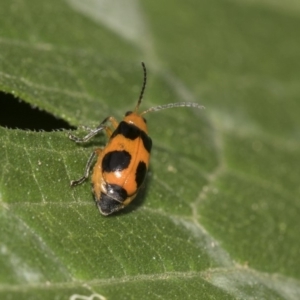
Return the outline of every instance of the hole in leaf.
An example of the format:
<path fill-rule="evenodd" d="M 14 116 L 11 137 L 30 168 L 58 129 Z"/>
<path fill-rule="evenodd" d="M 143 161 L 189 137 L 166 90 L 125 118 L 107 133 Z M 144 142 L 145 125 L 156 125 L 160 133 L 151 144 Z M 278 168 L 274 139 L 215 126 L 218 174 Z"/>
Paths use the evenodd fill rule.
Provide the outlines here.
<path fill-rule="evenodd" d="M 38 131 L 48 131 L 48 132 L 60 129 L 77 129 L 70 125 L 65 121 L 56 117 L 49 113 L 31 105 L 21 100 L 14 97 L 13 95 L 0 92 L 0 126 L 12 129 L 16 129 Z"/>

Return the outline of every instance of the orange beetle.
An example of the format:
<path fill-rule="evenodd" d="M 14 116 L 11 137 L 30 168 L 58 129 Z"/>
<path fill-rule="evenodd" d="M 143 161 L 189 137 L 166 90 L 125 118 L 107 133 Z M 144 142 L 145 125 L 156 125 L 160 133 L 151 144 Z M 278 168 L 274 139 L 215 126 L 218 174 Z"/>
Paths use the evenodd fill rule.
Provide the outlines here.
<path fill-rule="evenodd" d="M 80 179 L 71 181 L 71 187 L 80 184 L 88 178 L 94 158 L 98 156 L 93 172 L 92 177 L 93 192 L 95 200 L 101 214 L 108 215 L 121 209 L 128 205 L 136 196 L 146 176 L 149 164 L 152 141 L 148 135 L 148 131 L 146 121 L 142 116 L 148 112 L 175 107 L 189 107 L 202 108 L 204 107 L 196 103 L 184 102 L 174 103 L 153 107 L 139 114 L 138 110 L 141 103 L 146 85 L 146 68 L 143 62 L 144 80 L 140 96 L 134 111 L 130 111 L 126 113 L 124 118 L 119 124 L 114 117 L 108 117 L 96 128 L 92 130 L 83 138 L 79 138 L 69 133 L 69 138 L 77 143 L 83 143 L 88 141 L 99 133 L 105 130 L 109 139 L 107 145 L 103 148 L 97 148 L 90 156 L 87 162 L 84 175 Z M 111 123 L 111 127 L 105 125 L 109 122 Z"/>

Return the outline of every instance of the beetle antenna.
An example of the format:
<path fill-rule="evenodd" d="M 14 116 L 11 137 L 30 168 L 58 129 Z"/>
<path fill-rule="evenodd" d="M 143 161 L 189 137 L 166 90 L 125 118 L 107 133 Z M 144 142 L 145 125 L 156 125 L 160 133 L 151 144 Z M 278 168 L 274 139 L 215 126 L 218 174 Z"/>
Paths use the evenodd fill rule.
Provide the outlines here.
<path fill-rule="evenodd" d="M 150 108 L 140 114 L 141 115 L 145 114 L 149 112 L 157 111 L 170 108 L 181 107 L 191 107 L 201 109 L 205 109 L 205 107 L 197 103 L 191 102 L 178 102 L 176 103 L 171 103 L 163 105 L 161 105 L 153 107 Z"/>
<path fill-rule="evenodd" d="M 142 88 L 140 94 L 139 99 L 135 108 L 135 112 L 137 112 L 142 100 L 146 86 L 147 78 L 147 72 L 146 67 L 144 63 L 145 62 L 141 62 L 143 69 L 143 74 L 144 78 Z"/>

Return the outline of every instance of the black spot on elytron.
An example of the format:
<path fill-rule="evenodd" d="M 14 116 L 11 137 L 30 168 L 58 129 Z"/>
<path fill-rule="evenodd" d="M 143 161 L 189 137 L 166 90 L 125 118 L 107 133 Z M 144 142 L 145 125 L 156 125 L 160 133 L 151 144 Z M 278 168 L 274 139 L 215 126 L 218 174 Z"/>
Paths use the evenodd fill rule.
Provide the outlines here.
<path fill-rule="evenodd" d="M 117 211 L 123 208 L 124 206 L 123 204 L 113 199 L 109 196 L 103 193 L 102 193 L 99 202 L 96 198 L 96 203 L 101 213 L 101 214 L 106 215 L 112 214 L 112 213 Z"/>
<path fill-rule="evenodd" d="M 106 154 L 103 159 L 102 162 L 102 170 L 105 172 L 110 172 L 121 171 L 125 169 L 129 166 L 131 158 L 131 157 L 130 153 L 124 150 L 122 151 L 112 151 Z"/>
<path fill-rule="evenodd" d="M 152 145 L 152 141 L 151 139 L 145 132 L 141 131 L 141 138 L 143 142 L 144 147 L 148 152 L 149 154 L 151 151 Z"/>
<path fill-rule="evenodd" d="M 125 114 L 125 116 L 127 116 L 133 113 L 131 112 L 133 111 L 127 111 Z"/>
<path fill-rule="evenodd" d="M 133 140 L 139 137 L 141 132 L 141 130 L 136 126 L 132 124 L 127 123 L 123 121 L 121 121 L 116 129 L 113 133 L 111 137 L 112 140 L 116 135 L 120 134 L 127 138 L 131 140 Z"/>
<path fill-rule="evenodd" d="M 137 184 L 137 188 L 139 188 L 143 182 L 146 175 L 147 169 L 147 168 L 146 164 L 142 161 L 140 161 L 137 168 L 136 172 L 135 176 L 136 174 L 136 179 L 135 179 Z"/>
<path fill-rule="evenodd" d="M 113 133 L 110 139 L 112 139 L 119 134 L 123 135 L 126 138 L 133 140 L 139 137 L 142 139 L 144 147 L 150 154 L 152 146 L 152 141 L 150 137 L 143 131 L 141 130 L 136 126 L 132 124 L 127 123 L 123 121 L 121 121 L 116 129 Z"/>
<path fill-rule="evenodd" d="M 120 202 L 124 202 L 128 197 L 128 195 L 125 189 L 118 185 L 114 184 L 110 184 L 106 183 L 106 187 L 107 195 L 112 198 Z"/>

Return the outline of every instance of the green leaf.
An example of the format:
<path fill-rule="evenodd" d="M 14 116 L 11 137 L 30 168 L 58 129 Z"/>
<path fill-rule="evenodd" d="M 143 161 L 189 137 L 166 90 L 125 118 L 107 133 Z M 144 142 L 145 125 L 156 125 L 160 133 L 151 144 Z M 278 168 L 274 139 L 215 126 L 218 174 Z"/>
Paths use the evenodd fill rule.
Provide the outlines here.
<path fill-rule="evenodd" d="M 33 106 L 37 114 L 43 110 L 73 126 L 85 125 L 94 128 L 109 114 L 121 120 L 125 112 L 134 108 L 141 88 L 143 78 L 140 62 L 145 61 L 148 71 L 148 83 L 141 109 L 172 102 L 193 101 L 206 105 L 206 110 L 184 108 L 172 109 L 146 115 L 150 134 L 154 144 L 146 183 L 135 200 L 123 211 L 110 217 L 101 217 L 94 203 L 89 182 L 70 189 L 69 182 L 82 176 L 87 159 L 94 149 L 106 145 L 105 135 L 83 145 L 74 143 L 66 137 L 69 130 L 31 131 L 24 128 L 7 128 L 0 119 L 0 175 L 0 299 L 68 299 L 72 300 L 123 299 L 300 299 L 299 217 L 300 209 L 299 167 L 300 161 L 299 115 L 300 75 L 299 4 L 291 0 L 281 4 L 274 0 L 256 1 L 192 1 L 166 0 L 160 3 L 156 1 L 117 0 L 13 1 L 3 0 L 1 4 L 0 23 L 0 85 L 2 110 L 9 98 L 4 93 L 10 94 Z M 20 119 L 19 106 L 14 103 L 16 114 L 10 118 Z M 79 128 L 74 134 L 84 137 L 86 130 Z M 28 117 L 21 111 L 22 119 Z"/>

